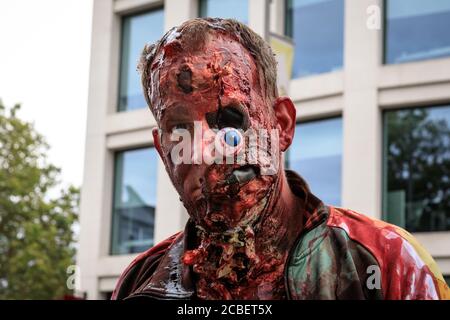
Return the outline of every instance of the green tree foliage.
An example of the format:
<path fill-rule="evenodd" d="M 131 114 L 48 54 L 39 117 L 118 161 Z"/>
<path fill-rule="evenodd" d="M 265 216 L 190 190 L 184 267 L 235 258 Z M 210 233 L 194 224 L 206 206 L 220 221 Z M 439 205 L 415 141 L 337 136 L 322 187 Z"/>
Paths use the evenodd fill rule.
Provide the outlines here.
<path fill-rule="evenodd" d="M 388 191 L 404 191 L 406 203 L 406 218 L 405 225 L 406 229 L 412 232 L 431 231 L 441 231 L 450 230 L 450 125 L 445 119 L 433 119 L 427 109 L 419 108 L 417 109 L 405 110 L 388 113 L 386 120 L 388 125 L 387 148 L 387 165 Z"/>
<path fill-rule="evenodd" d="M 74 264 L 75 246 L 74 224 L 76 223 L 78 214 L 79 189 L 72 187 L 62 190 L 56 199 L 50 198 L 49 191 L 57 187 L 60 170 L 46 161 L 48 146 L 43 137 L 35 131 L 33 125 L 18 118 L 16 114 L 20 107 L 18 104 L 8 111 L 0 100 L 0 299 L 58 299 L 71 292 L 66 284 L 68 276 L 67 267 Z"/>

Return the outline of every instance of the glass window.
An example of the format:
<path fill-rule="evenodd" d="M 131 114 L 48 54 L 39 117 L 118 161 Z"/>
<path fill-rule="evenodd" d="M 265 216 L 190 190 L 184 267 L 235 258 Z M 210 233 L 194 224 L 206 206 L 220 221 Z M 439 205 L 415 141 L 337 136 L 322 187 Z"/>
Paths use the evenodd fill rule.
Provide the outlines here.
<path fill-rule="evenodd" d="M 384 112 L 384 170 L 385 174 L 384 207 L 384 217 L 390 222 L 406 228 L 409 232 L 438 231 L 450 230 L 450 106 L 442 107 L 418 108 Z"/>
<path fill-rule="evenodd" d="M 386 0 L 385 53 L 385 63 L 389 64 L 428 59 L 450 56 L 450 1 L 446 0 L 434 0 L 430 1 L 418 0 Z"/>
<path fill-rule="evenodd" d="M 121 63 L 120 68 L 119 98 L 118 111 L 126 111 L 148 107 L 142 92 L 140 78 L 137 69 L 137 64 L 143 48 L 146 43 L 152 43 L 156 41 L 163 35 L 164 21 L 164 9 L 160 9 L 137 15 L 127 16 L 123 18 L 122 25 Z"/>
<path fill-rule="evenodd" d="M 292 77 L 296 78 L 334 71 L 342 68 L 343 62 L 343 27 L 344 5 L 343 0 L 286 0 L 285 31 L 286 35 L 292 38 L 295 44 L 294 55 L 294 60 Z"/>
<path fill-rule="evenodd" d="M 157 156 L 155 148 L 140 149 L 118 152 L 115 158 L 114 190 L 113 213 L 112 242 L 112 254 L 122 254 L 135 253 L 144 251 L 153 245 L 154 237 L 154 226 L 156 199 L 157 175 Z"/>
<path fill-rule="evenodd" d="M 199 5 L 199 17 L 210 17 L 229 18 L 233 18 L 243 23 L 248 24 L 248 0 L 229 0 L 225 1 L 221 0 L 200 0 Z"/>
<path fill-rule="evenodd" d="M 340 206 L 341 202 L 342 135 L 342 118 L 329 119 L 297 124 L 293 142 L 287 153 L 287 167 L 299 173 L 308 183 L 312 192 L 327 204 Z"/>

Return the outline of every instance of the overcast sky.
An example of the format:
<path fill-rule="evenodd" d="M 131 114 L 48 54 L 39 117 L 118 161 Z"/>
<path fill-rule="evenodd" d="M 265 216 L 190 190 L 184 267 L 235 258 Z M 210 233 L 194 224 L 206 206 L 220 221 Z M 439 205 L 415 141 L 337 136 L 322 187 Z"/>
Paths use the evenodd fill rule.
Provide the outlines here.
<path fill-rule="evenodd" d="M 92 0 L 0 0 L 0 98 L 8 108 L 17 103 L 22 103 L 22 109 L 18 116 L 34 123 L 37 130 L 45 136 L 50 145 L 49 160 L 62 169 L 61 177 L 64 185 L 70 183 L 80 186 L 82 182 L 88 90 L 88 83 L 92 10 Z"/>

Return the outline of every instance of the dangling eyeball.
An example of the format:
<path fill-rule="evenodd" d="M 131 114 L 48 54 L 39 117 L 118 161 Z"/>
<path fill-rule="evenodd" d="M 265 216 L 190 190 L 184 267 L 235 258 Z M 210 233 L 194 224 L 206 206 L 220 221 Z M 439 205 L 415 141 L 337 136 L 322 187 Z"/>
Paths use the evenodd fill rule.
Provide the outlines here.
<path fill-rule="evenodd" d="M 239 144 L 241 140 L 241 136 L 239 132 L 235 129 L 231 129 L 227 131 L 226 131 L 223 138 L 226 144 L 227 144 L 230 146 L 235 147 Z"/>
<path fill-rule="evenodd" d="M 244 139 L 241 133 L 238 129 L 228 127 L 220 130 L 217 134 L 215 141 L 215 146 L 216 150 L 223 156 L 230 156 L 238 153 L 241 149 L 243 145 Z"/>

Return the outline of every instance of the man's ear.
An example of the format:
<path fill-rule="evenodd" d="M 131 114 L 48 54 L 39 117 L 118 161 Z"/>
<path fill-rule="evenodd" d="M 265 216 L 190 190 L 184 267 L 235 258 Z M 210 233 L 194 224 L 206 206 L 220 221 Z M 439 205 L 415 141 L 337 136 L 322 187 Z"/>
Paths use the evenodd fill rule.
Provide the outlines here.
<path fill-rule="evenodd" d="M 280 150 L 285 152 L 293 141 L 296 123 L 296 111 L 295 107 L 293 103 L 289 97 L 278 97 L 274 103 L 274 107 L 275 114 L 277 121 L 277 127 L 279 130 L 279 136 Z"/>
<path fill-rule="evenodd" d="M 160 137 L 159 133 L 159 129 L 160 128 L 156 127 L 152 129 L 153 140 L 154 146 L 158 152 L 161 158 L 162 160 L 163 158 L 163 153 L 162 151 Z"/>

